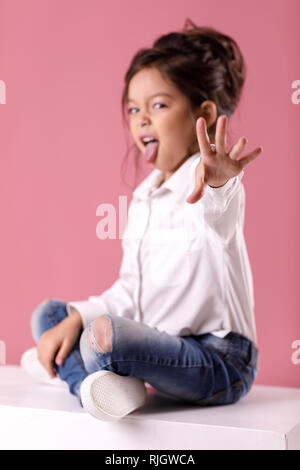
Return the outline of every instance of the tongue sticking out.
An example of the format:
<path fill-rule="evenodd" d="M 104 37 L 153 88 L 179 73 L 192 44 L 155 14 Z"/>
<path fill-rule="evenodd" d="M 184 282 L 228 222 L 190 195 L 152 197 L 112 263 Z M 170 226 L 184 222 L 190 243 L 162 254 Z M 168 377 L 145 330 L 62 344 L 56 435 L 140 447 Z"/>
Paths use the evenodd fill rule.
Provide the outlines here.
<path fill-rule="evenodd" d="M 146 151 L 144 155 L 147 162 L 151 163 L 156 157 L 158 152 L 159 142 L 157 141 L 153 142 L 151 142 L 147 144 L 146 149 Z"/>

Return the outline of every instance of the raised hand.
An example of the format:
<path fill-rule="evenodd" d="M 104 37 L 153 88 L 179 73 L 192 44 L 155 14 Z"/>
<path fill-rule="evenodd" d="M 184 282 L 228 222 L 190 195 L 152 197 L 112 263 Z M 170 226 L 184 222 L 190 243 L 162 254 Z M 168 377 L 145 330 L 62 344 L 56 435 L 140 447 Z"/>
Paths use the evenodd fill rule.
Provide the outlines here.
<path fill-rule="evenodd" d="M 196 127 L 197 137 L 201 154 L 201 159 L 195 170 L 195 187 L 193 191 L 186 200 L 186 202 L 195 203 L 202 197 L 204 188 L 206 184 L 214 188 L 222 186 L 230 179 L 238 175 L 248 163 L 252 162 L 262 151 L 262 147 L 257 148 L 248 154 L 238 160 L 245 147 L 247 140 L 245 137 L 241 137 L 235 145 L 226 154 L 227 140 L 227 131 L 228 121 L 226 115 L 220 115 L 217 121 L 215 145 L 210 144 L 209 138 L 207 133 L 206 122 L 204 118 L 199 118 L 196 123 Z"/>

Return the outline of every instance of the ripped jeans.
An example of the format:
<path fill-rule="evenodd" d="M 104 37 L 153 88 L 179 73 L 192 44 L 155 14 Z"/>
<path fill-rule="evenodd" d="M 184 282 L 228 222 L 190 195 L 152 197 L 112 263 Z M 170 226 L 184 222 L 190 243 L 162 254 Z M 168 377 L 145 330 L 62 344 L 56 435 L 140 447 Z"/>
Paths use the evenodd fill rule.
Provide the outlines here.
<path fill-rule="evenodd" d="M 163 394 L 177 400 L 200 405 L 222 405 L 234 403 L 249 392 L 258 370 L 258 350 L 251 341 L 235 332 L 228 333 L 224 339 L 209 333 L 189 336 L 174 336 L 134 320 L 118 316 L 105 314 L 110 321 L 112 334 L 110 351 L 105 352 L 98 347 L 93 334 L 93 322 L 82 332 L 62 366 L 54 366 L 60 378 L 68 383 L 70 392 L 80 398 L 80 385 L 87 375 L 100 370 L 108 370 L 123 376 L 136 376 Z M 31 323 L 33 337 L 37 344 L 43 332 L 55 326 L 68 316 L 65 301 L 50 299 L 37 306 L 32 315 Z"/>

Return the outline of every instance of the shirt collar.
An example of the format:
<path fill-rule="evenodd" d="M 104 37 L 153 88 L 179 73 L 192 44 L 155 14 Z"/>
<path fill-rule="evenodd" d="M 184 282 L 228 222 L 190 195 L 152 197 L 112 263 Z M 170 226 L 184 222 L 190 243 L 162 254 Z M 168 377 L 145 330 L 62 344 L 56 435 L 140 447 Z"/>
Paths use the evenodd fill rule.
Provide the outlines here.
<path fill-rule="evenodd" d="M 186 190 L 187 185 L 190 180 L 191 167 L 194 167 L 193 163 L 196 159 L 200 157 L 200 152 L 198 152 L 187 158 L 175 172 L 165 181 L 158 187 L 163 178 L 163 171 L 159 169 L 154 169 L 137 187 L 133 192 L 133 197 L 141 199 L 147 199 L 151 193 L 155 192 L 155 195 L 162 193 L 166 191 L 171 191 L 177 193 L 181 192 L 182 190 Z"/>

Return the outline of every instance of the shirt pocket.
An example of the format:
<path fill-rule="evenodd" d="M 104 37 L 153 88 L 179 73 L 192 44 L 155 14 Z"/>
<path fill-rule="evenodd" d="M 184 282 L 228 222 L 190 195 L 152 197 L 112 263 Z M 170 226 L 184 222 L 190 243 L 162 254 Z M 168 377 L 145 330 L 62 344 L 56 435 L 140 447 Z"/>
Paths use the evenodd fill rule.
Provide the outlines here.
<path fill-rule="evenodd" d="M 202 250 L 204 244 L 205 232 L 206 228 L 205 224 L 203 204 L 200 202 L 193 204 L 186 204 L 184 207 L 184 226 L 186 231 L 188 251 L 190 254 L 190 252 Z"/>
<path fill-rule="evenodd" d="M 172 287 L 178 286 L 187 283 L 189 279 L 191 270 L 188 252 L 189 245 L 187 233 L 184 227 L 180 228 L 152 229 L 149 232 L 150 258 L 150 274 L 152 282 L 157 286 Z"/>

